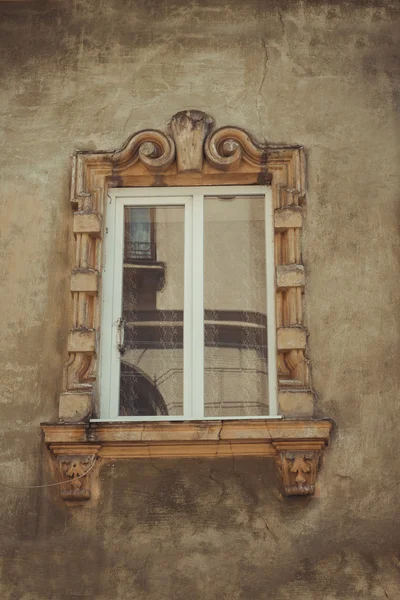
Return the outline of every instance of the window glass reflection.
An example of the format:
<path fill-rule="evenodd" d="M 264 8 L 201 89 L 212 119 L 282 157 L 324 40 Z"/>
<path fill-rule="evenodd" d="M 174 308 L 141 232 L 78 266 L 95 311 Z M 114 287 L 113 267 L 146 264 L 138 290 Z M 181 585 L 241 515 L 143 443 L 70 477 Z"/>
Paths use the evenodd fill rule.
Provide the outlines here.
<path fill-rule="evenodd" d="M 121 360 L 120 389 L 120 416 L 183 415 L 183 290 L 184 250 L 184 206 L 153 206 L 149 207 L 125 207 L 124 220 L 123 318 L 124 322 L 124 350 Z"/>
<path fill-rule="evenodd" d="M 238 196 L 230 198 L 206 197 L 204 203 L 204 336 L 205 343 L 204 360 L 205 417 L 245 416 L 260 416 L 268 414 L 267 331 L 266 304 L 265 210 L 263 197 L 253 197 Z"/>

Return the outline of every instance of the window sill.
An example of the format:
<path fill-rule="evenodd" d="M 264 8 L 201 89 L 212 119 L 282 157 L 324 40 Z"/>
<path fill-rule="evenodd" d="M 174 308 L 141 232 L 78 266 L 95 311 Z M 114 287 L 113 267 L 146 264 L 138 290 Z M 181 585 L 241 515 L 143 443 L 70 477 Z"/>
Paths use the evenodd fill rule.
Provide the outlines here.
<path fill-rule="evenodd" d="M 328 444 L 333 422 L 326 420 L 270 419 L 243 420 L 187 421 L 157 422 L 135 422 L 129 421 L 80 423 L 74 424 L 42 423 L 45 443 L 58 461 L 61 481 L 65 482 L 61 490 L 61 497 L 70 500 L 81 500 L 90 498 L 90 480 L 92 474 L 77 479 L 76 472 L 85 473 L 85 465 L 95 458 L 105 459 L 174 458 L 217 458 L 247 456 L 259 456 L 272 458 L 276 461 L 286 496 L 314 494 L 317 471 L 321 464 L 323 451 Z M 70 468 L 73 462 L 76 468 Z"/>

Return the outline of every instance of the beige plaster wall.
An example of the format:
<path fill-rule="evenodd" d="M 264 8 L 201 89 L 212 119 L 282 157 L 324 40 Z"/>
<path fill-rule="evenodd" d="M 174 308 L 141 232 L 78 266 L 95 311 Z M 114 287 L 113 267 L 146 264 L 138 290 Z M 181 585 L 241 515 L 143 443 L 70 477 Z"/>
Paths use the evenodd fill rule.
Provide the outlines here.
<path fill-rule="evenodd" d="M 34 0 L 1 3 L 0 35 L 1 57 L 0 123 L 3 134 L 1 174 L 1 429 L 0 480 L 18 485 L 53 482 L 48 456 L 41 441 L 39 423 L 56 419 L 68 325 L 70 250 L 69 163 L 73 149 L 112 149 L 120 146 L 129 134 L 144 127 L 163 128 L 173 113 L 188 107 L 206 110 L 219 125 L 236 124 L 269 141 L 304 144 L 308 161 L 308 194 L 304 253 L 307 272 L 307 314 L 314 385 L 318 393 L 318 414 L 334 418 L 337 428 L 320 477 L 316 498 L 282 499 L 271 461 L 259 459 L 108 463 L 102 467 L 93 502 L 71 510 L 59 500 L 57 489 L 18 491 L 1 488 L 1 598 L 5 600 L 64 600 L 84 597 L 98 600 L 269 599 L 394 599 L 400 598 L 398 414 L 398 189 L 398 121 L 395 111 L 399 77 L 399 15 L 394 1 L 348 2 L 248 0 L 157 0 Z"/>

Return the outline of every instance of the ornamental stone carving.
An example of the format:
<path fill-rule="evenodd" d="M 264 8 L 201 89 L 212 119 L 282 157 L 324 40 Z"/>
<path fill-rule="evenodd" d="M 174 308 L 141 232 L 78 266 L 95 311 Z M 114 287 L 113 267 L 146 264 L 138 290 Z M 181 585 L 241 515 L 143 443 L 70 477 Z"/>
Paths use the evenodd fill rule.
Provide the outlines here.
<path fill-rule="evenodd" d="M 170 122 L 170 129 L 176 145 L 177 163 L 177 168 L 178 172 L 191 172 L 189 171 L 201 172 L 203 164 L 203 150 L 205 138 L 213 124 L 213 119 L 203 112 L 194 110 L 189 110 L 180 112 L 173 116 Z"/>
<path fill-rule="evenodd" d="M 282 477 L 285 494 L 289 496 L 298 495 L 309 495 L 314 493 L 316 479 L 321 452 L 319 451 L 279 451 L 277 459 L 277 463 Z"/>
<path fill-rule="evenodd" d="M 62 454 L 57 456 L 60 483 L 63 483 L 60 487 L 60 495 L 62 499 L 67 500 L 76 501 L 89 500 L 91 496 L 91 473 L 96 459 L 94 454 L 84 455 L 66 455 Z"/>

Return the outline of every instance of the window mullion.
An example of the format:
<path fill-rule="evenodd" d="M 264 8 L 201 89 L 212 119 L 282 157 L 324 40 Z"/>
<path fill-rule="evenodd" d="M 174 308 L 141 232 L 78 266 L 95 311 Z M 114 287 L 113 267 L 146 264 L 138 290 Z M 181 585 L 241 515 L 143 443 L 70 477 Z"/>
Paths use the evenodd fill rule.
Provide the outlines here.
<path fill-rule="evenodd" d="M 192 371 L 193 327 L 193 312 L 192 310 L 193 296 L 193 202 L 191 198 L 185 205 L 184 247 L 184 321 L 183 344 L 184 358 L 183 362 L 184 374 L 184 397 L 183 408 L 184 418 L 192 419 L 192 397 L 193 375 Z"/>
<path fill-rule="evenodd" d="M 102 271 L 102 291 L 103 295 L 102 312 L 101 347 L 99 376 L 100 374 L 100 387 L 101 415 L 104 417 L 111 417 L 111 411 L 110 402 L 112 386 L 111 361 L 111 354 L 113 350 L 112 311 L 112 305 L 114 285 L 115 222 L 115 208 L 116 204 L 115 197 L 108 196 L 106 214 L 106 221 L 104 245 L 104 263 Z"/>
<path fill-rule="evenodd" d="M 204 274 L 203 255 L 203 243 L 204 221 L 203 216 L 204 194 L 198 193 L 193 195 L 193 289 L 192 354 L 192 413 L 191 418 L 196 419 L 202 419 L 204 416 L 204 293 L 203 272 Z"/>
<path fill-rule="evenodd" d="M 276 307 L 275 274 L 274 237 L 274 211 L 272 193 L 271 187 L 265 192 L 265 233 L 266 255 L 266 288 L 267 310 L 267 329 L 268 351 L 268 377 L 269 399 L 269 416 L 275 416 L 278 414 L 277 399 L 277 378 L 276 333 Z"/>
<path fill-rule="evenodd" d="M 110 369 L 111 373 L 110 400 L 109 398 L 110 412 L 112 417 L 119 415 L 119 399 L 120 377 L 120 361 L 121 357 L 118 347 L 118 331 L 121 330 L 122 306 L 123 277 L 124 239 L 124 206 L 123 199 L 115 198 L 115 221 L 114 254 L 113 274 L 114 276 L 112 311 L 112 336 Z"/>

